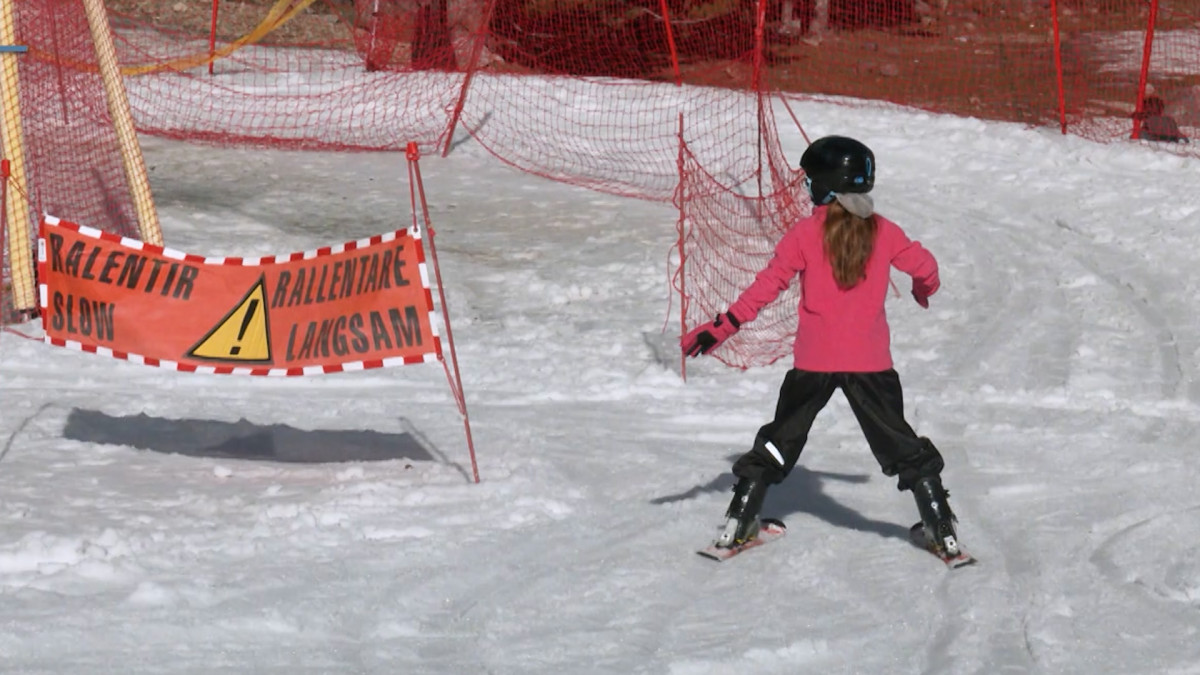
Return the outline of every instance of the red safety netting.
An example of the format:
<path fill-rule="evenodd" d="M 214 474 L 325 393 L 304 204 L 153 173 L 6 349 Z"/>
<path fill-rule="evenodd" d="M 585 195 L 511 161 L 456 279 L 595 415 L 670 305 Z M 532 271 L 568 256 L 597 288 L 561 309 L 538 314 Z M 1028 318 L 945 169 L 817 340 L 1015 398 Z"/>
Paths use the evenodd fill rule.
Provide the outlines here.
<path fill-rule="evenodd" d="M 1132 0 L 1106 0 L 1060 13 L 1064 92 L 1067 130 L 1097 141 L 1118 141 L 1132 138 L 1136 128 L 1138 137 L 1143 137 L 1140 122 L 1151 116 L 1169 115 L 1175 120 L 1181 134 L 1193 139 L 1200 130 L 1200 30 L 1200 2 L 1161 3 Z M 1160 145 L 1177 150 L 1196 150 L 1174 145 Z"/>
<path fill-rule="evenodd" d="M 122 236 L 139 237 L 137 217 L 122 159 L 121 143 L 107 105 L 106 93 L 98 71 L 98 61 L 81 0 L 25 0 L 13 4 L 16 35 L 25 52 L 0 56 L 16 60 L 19 83 L 9 83 L 15 96 L 22 134 L 12 134 L 21 144 L 23 176 L 13 175 L 7 190 L 7 200 L 23 200 L 28 207 L 26 222 L 13 227 L 25 229 L 21 238 L 9 237 L 28 248 L 28 256 L 17 252 L 6 261 L 4 279 L 7 286 L 15 275 L 33 278 L 33 250 L 38 219 L 43 212 L 74 219 Z M 5 297 L 27 310 L 33 298 Z M 3 147 L 4 158 L 13 158 L 17 148 Z M 11 316 L 12 302 L 4 308 L 3 317 Z"/>
<path fill-rule="evenodd" d="M 722 89 L 840 95 L 951 113 L 1043 125 L 1067 122 L 1067 129 L 1099 139 L 1129 138 L 1144 79 L 1188 132 L 1195 132 L 1200 47 L 1194 26 L 1198 1 L 1176 2 L 1156 13 L 1157 0 L 1066 0 L 1035 2 L 872 0 L 554 0 L 199 0 L 179 1 L 108 0 L 138 130 L 181 139 L 305 148 L 398 150 L 413 139 L 429 150 L 447 150 L 451 134 L 471 134 L 500 158 L 532 173 L 612 192 L 666 200 L 674 190 L 675 118 L 681 111 L 693 124 L 689 144 L 714 175 L 738 174 L 743 132 L 757 127 L 725 105 Z M 64 17 L 74 11 L 68 0 L 29 0 L 34 5 L 56 6 Z M 1157 25 L 1145 76 L 1140 75 L 1151 20 Z M 677 82 L 707 87 L 674 88 Z"/>
<path fill-rule="evenodd" d="M 730 195 L 750 195 L 745 186 L 783 169 L 763 157 L 775 124 L 757 113 L 758 92 L 829 95 L 906 105 L 938 112 L 1061 128 L 1099 141 L 1126 141 L 1161 108 L 1188 138 L 1200 132 L 1200 0 L 1010 0 L 703 0 L 106 0 L 134 119 L 140 132 L 194 141 L 301 149 L 400 150 L 413 140 L 426 152 L 447 152 L 468 134 L 505 162 L 538 175 L 613 193 L 666 201 L 681 194 L 695 202 L 684 207 L 714 223 L 738 217 Z M 94 85 L 79 0 L 21 0 L 18 40 L 32 48 L 22 59 L 21 88 L 34 162 L 29 198 L 74 219 L 119 232 L 130 219 L 106 126 L 103 93 Z M 680 188 L 679 115 L 688 158 L 713 186 Z M 693 297 L 722 295 L 697 283 L 688 286 Z M 1199 144 L 1160 143 L 1160 147 L 1194 153 Z M 71 169 L 55 175 L 46 156 Z M 700 182 L 685 170 L 682 180 Z"/>
<path fill-rule="evenodd" d="M 680 211 L 679 230 L 679 264 L 675 284 L 681 295 L 683 330 L 701 324 L 727 309 L 772 257 L 775 244 L 795 221 L 811 213 L 812 205 L 803 184 L 803 172 L 790 170 L 779 148 L 769 103 L 763 95 L 739 94 L 746 113 L 762 120 L 761 168 L 751 179 L 733 187 L 707 170 L 704 162 L 693 153 L 684 137 L 679 148 L 679 180 L 675 201 Z M 712 354 L 727 365 L 743 368 L 765 365 L 790 355 L 796 326 L 798 286 L 794 285 L 761 310 L 757 317 Z"/>

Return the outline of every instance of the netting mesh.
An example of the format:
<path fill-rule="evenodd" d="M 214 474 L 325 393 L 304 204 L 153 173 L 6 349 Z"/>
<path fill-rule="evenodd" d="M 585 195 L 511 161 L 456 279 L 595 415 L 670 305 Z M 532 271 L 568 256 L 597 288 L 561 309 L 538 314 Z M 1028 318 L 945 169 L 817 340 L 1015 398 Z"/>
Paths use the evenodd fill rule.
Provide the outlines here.
<path fill-rule="evenodd" d="M 86 15 L 81 0 L 27 0 L 13 4 L 16 36 L 28 52 L 3 54 L 0 58 L 15 60 L 18 83 L 12 83 L 13 100 L 5 100 L 7 122 L 17 110 L 23 135 L 9 139 L 11 147 L 2 148 L 6 158 L 16 158 L 18 148 L 24 173 L 23 180 L 15 174 L 8 187 L 8 199 L 26 202 L 25 223 L 14 223 L 8 228 L 13 244 L 4 276 L 13 291 L 7 298 L 18 308 L 33 308 L 32 286 L 12 281 L 32 277 L 34 231 L 41 212 L 86 223 L 123 236 L 140 238 L 133 194 L 122 160 L 122 144 L 110 112 Z M 5 225 L 15 214 L 9 208 Z M 140 157 L 136 148 L 130 151 Z"/>
<path fill-rule="evenodd" d="M 313 0 L 259 7 L 261 15 L 232 16 L 223 23 L 218 10 L 216 32 L 211 31 L 212 4 L 195 2 L 175 6 L 166 17 L 116 14 L 120 49 L 131 103 L 142 132 L 175 138 L 223 144 L 251 144 L 298 149 L 402 150 L 410 140 L 434 145 L 447 127 L 448 115 L 462 91 L 463 76 L 456 65 L 456 54 L 448 36 L 454 32 L 444 22 L 437 31 L 446 44 L 418 45 L 436 27 L 418 18 L 426 13 L 416 1 L 358 0 L 354 3 L 319 3 L 323 13 L 312 10 Z M 481 12 L 480 3 L 457 3 L 461 12 Z M 247 32 L 221 27 L 231 23 Z M 210 22 L 200 33 L 202 17 Z"/>
<path fill-rule="evenodd" d="M 811 213 L 812 205 L 803 186 L 803 173 L 789 168 L 779 149 L 770 107 L 764 96 L 747 94 L 740 97 L 747 114 L 762 119 L 762 170 L 736 186 L 708 172 L 702 159 L 693 154 L 685 138 L 681 144 L 679 158 L 680 179 L 674 201 L 680 210 L 680 264 L 675 283 L 683 298 L 682 320 L 688 327 L 712 320 L 717 314 L 726 310 L 772 257 L 775 244 L 796 220 Z M 773 302 L 763 308 L 757 318 L 724 343 L 712 356 L 731 366 L 745 368 L 769 364 L 790 354 L 797 321 L 798 285 L 794 285 Z"/>
<path fill-rule="evenodd" d="M 193 141 L 300 149 L 399 150 L 416 141 L 425 153 L 448 151 L 468 134 L 502 160 L 534 174 L 614 193 L 659 200 L 694 194 L 684 208 L 688 222 L 735 228 L 737 244 L 757 253 L 756 237 L 776 238 L 790 210 L 767 205 L 769 227 L 759 231 L 734 221 L 748 208 L 729 199 L 766 200 L 788 182 L 786 162 L 773 163 L 774 121 L 759 115 L 758 92 L 843 96 L 988 119 L 1054 126 L 1104 142 L 1126 141 L 1153 116 L 1169 115 L 1180 136 L 1195 137 L 1200 123 L 1200 0 L 696 0 L 168 0 L 106 0 L 131 109 L 139 132 Z M 31 48 L 19 58 L 21 100 L 30 169 L 27 186 L 34 213 L 43 210 L 128 235 L 132 215 L 102 92 L 95 80 L 95 59 L 79 0 L 1 0 L 17 9 L 16 41 Z M 695 305 L 715 308 L 724 294 L 699 279 L 685 286 Z M 1195 154 L 1200 144 L 1162 143 L 1160 147 Z M 680 114 L 688 162 L 679 163 Z"/>
<path fill-rule="evenodd" d="M 1095 140 L 1106 141 L 1130 139 L 1136 126 L 1134 118 L 1149 97 L 1155 97 L 1164 102 L 1165 113 L 1174 116 L 1186 137 L 1194 138 L 1200 129 L 1200 30 L 1200 2 L 1150 3 L 1133 0 L 1110 0 L 1078 10 L 1062 18 L 1063 73 L 1068 130 Z"/>

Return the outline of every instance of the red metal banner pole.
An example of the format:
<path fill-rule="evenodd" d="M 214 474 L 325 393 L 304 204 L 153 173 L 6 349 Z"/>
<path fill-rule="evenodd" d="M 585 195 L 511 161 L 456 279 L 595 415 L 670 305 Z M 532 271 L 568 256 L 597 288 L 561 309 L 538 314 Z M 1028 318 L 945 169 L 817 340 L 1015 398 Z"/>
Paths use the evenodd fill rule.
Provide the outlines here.
<path fill-rule="evenodd" d="M 474 482 L 479 484 L 480 478 L 461 376 L 453 338 L 449 312 L 436 252 L 435 235 L 430 218 L 418 162 L 420 155 L 418 144 L 414 142 L 408 142 L 406 155 L 409 162 L 410 176 L 410 195 L 415 188 L 416 192 L 413 196 L 413 216 L 416 220 L 416 200 L 419 199 L 425 231 L 428 235 L 428 249 L 437 284 L 443 320 L 445 325 L 450 365 L 443 359 L 443 365 L 462 418 L 469 452 Z M 449 372 L 452 365 L 453 375 Z"/>

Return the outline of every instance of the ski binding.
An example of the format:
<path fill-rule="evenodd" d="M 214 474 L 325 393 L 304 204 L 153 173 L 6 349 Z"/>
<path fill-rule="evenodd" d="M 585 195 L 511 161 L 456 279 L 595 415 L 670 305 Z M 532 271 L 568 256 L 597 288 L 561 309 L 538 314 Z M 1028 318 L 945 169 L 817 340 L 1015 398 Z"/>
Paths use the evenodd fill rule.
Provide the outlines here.
<path fill-rule="evenodd" d="M 918 522 L 911 527 L 909 531 L 911 541 L 914 545 L 927 551 L 940 559 L 948 568 L 953 569 L 975 564 L 979 561 L 959 544 L 957 554 L 949 555 L 939 550 L 927 537 L 922 523 Z"/>
<path fill-rule="evenodd" d="M 740 545 L 729 547 L 718 547 L 715 542 L 707 547 L 696 552 L 701 556 L 720 562 L 728 559 L 748 550 L 764 545 L 782 537 L 786 534 L 786 526 L 782 521 L 775 519 L 763 519 L 760 524 L 760 530 L 755 538 Z"/>

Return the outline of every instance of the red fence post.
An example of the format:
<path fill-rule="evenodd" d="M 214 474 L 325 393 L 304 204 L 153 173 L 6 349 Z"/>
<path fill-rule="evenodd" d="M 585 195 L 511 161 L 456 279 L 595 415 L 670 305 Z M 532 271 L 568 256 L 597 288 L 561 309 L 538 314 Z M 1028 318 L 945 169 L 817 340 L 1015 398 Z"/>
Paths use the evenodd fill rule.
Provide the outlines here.
<path fill-rule="evenodd" d="M 1057 0 L 1051 0 L 1050 7 L 1052 15 L 1054 54 L 1056 73 L 1056 80 L 1059 110 L 1060 127 L 1061 133 L 1065 135 L 1067 131 L 1066 106 L 1064 84 L 1064 78 L 1062 58 L 1062 50 L 1058 6 Z"/>
<path fill-rule="evenodd" d="M 1148 76 L 1159 3 L 1158 0 L 1151 0 L 1148 22 L 1143 51 L 1143 58 L 1139 76 L 1138 86 L 1136 94 L 1135 109 L 1131 138 L 1136 139 L 1140 138 L 1141 125 L 1140 121 L 1148 80 Z"/>
<path fill-rule="evenodd" d="M 214 72 L 215 48 L 216 42 L 216 32 L 217 28 L 219 0 L 212 0 L 212 7 L 211 22 L 209 44 L 209 56 L 208 71 L 211 76 Z"/>
<path fill-rule="evenodd" d="M 687 333 L 687 318 L 688 300 L 685 288 L 685 265 L 686 261 L 685 248 L 686 217 L 685 204 L 687 197 L 685 188 L 686 182 L 684 125 L 682 112 L 678 116 L 678 143 L 677 166 L 679 181 L 676 193 L 676 199 L 679 215 L 677 222 L 677 244 L 679 256 L 679 266 L 677 274 L 678 282 L 677 286 L 680 296 L 680 340 Z M 687 355 L 681 352 L 681 377 L 685 382 L 687 377 Z"/>
<path fill-rule="evenodd" d="M 662 14 L 673 70 L 676 86 L 682 86 L 681 74 L 676 46 L 673 33 L 667 0 L 660 0 L 660 10 Z"/>
<path fill-rule="evenodd" d="M 756 172 L 758 192 L 757 196 L 761 198 L 764 194 L 763 183 L 763 173 L 764 155 L 763 151 L 765 118 L 764 102 L 765 36 L 766 4 L 768 0 L 758 0 L 756 11 L 755 31 L 754 78 L 753 87 L 756 98 L 757 114 L 757 165 Z"/>

